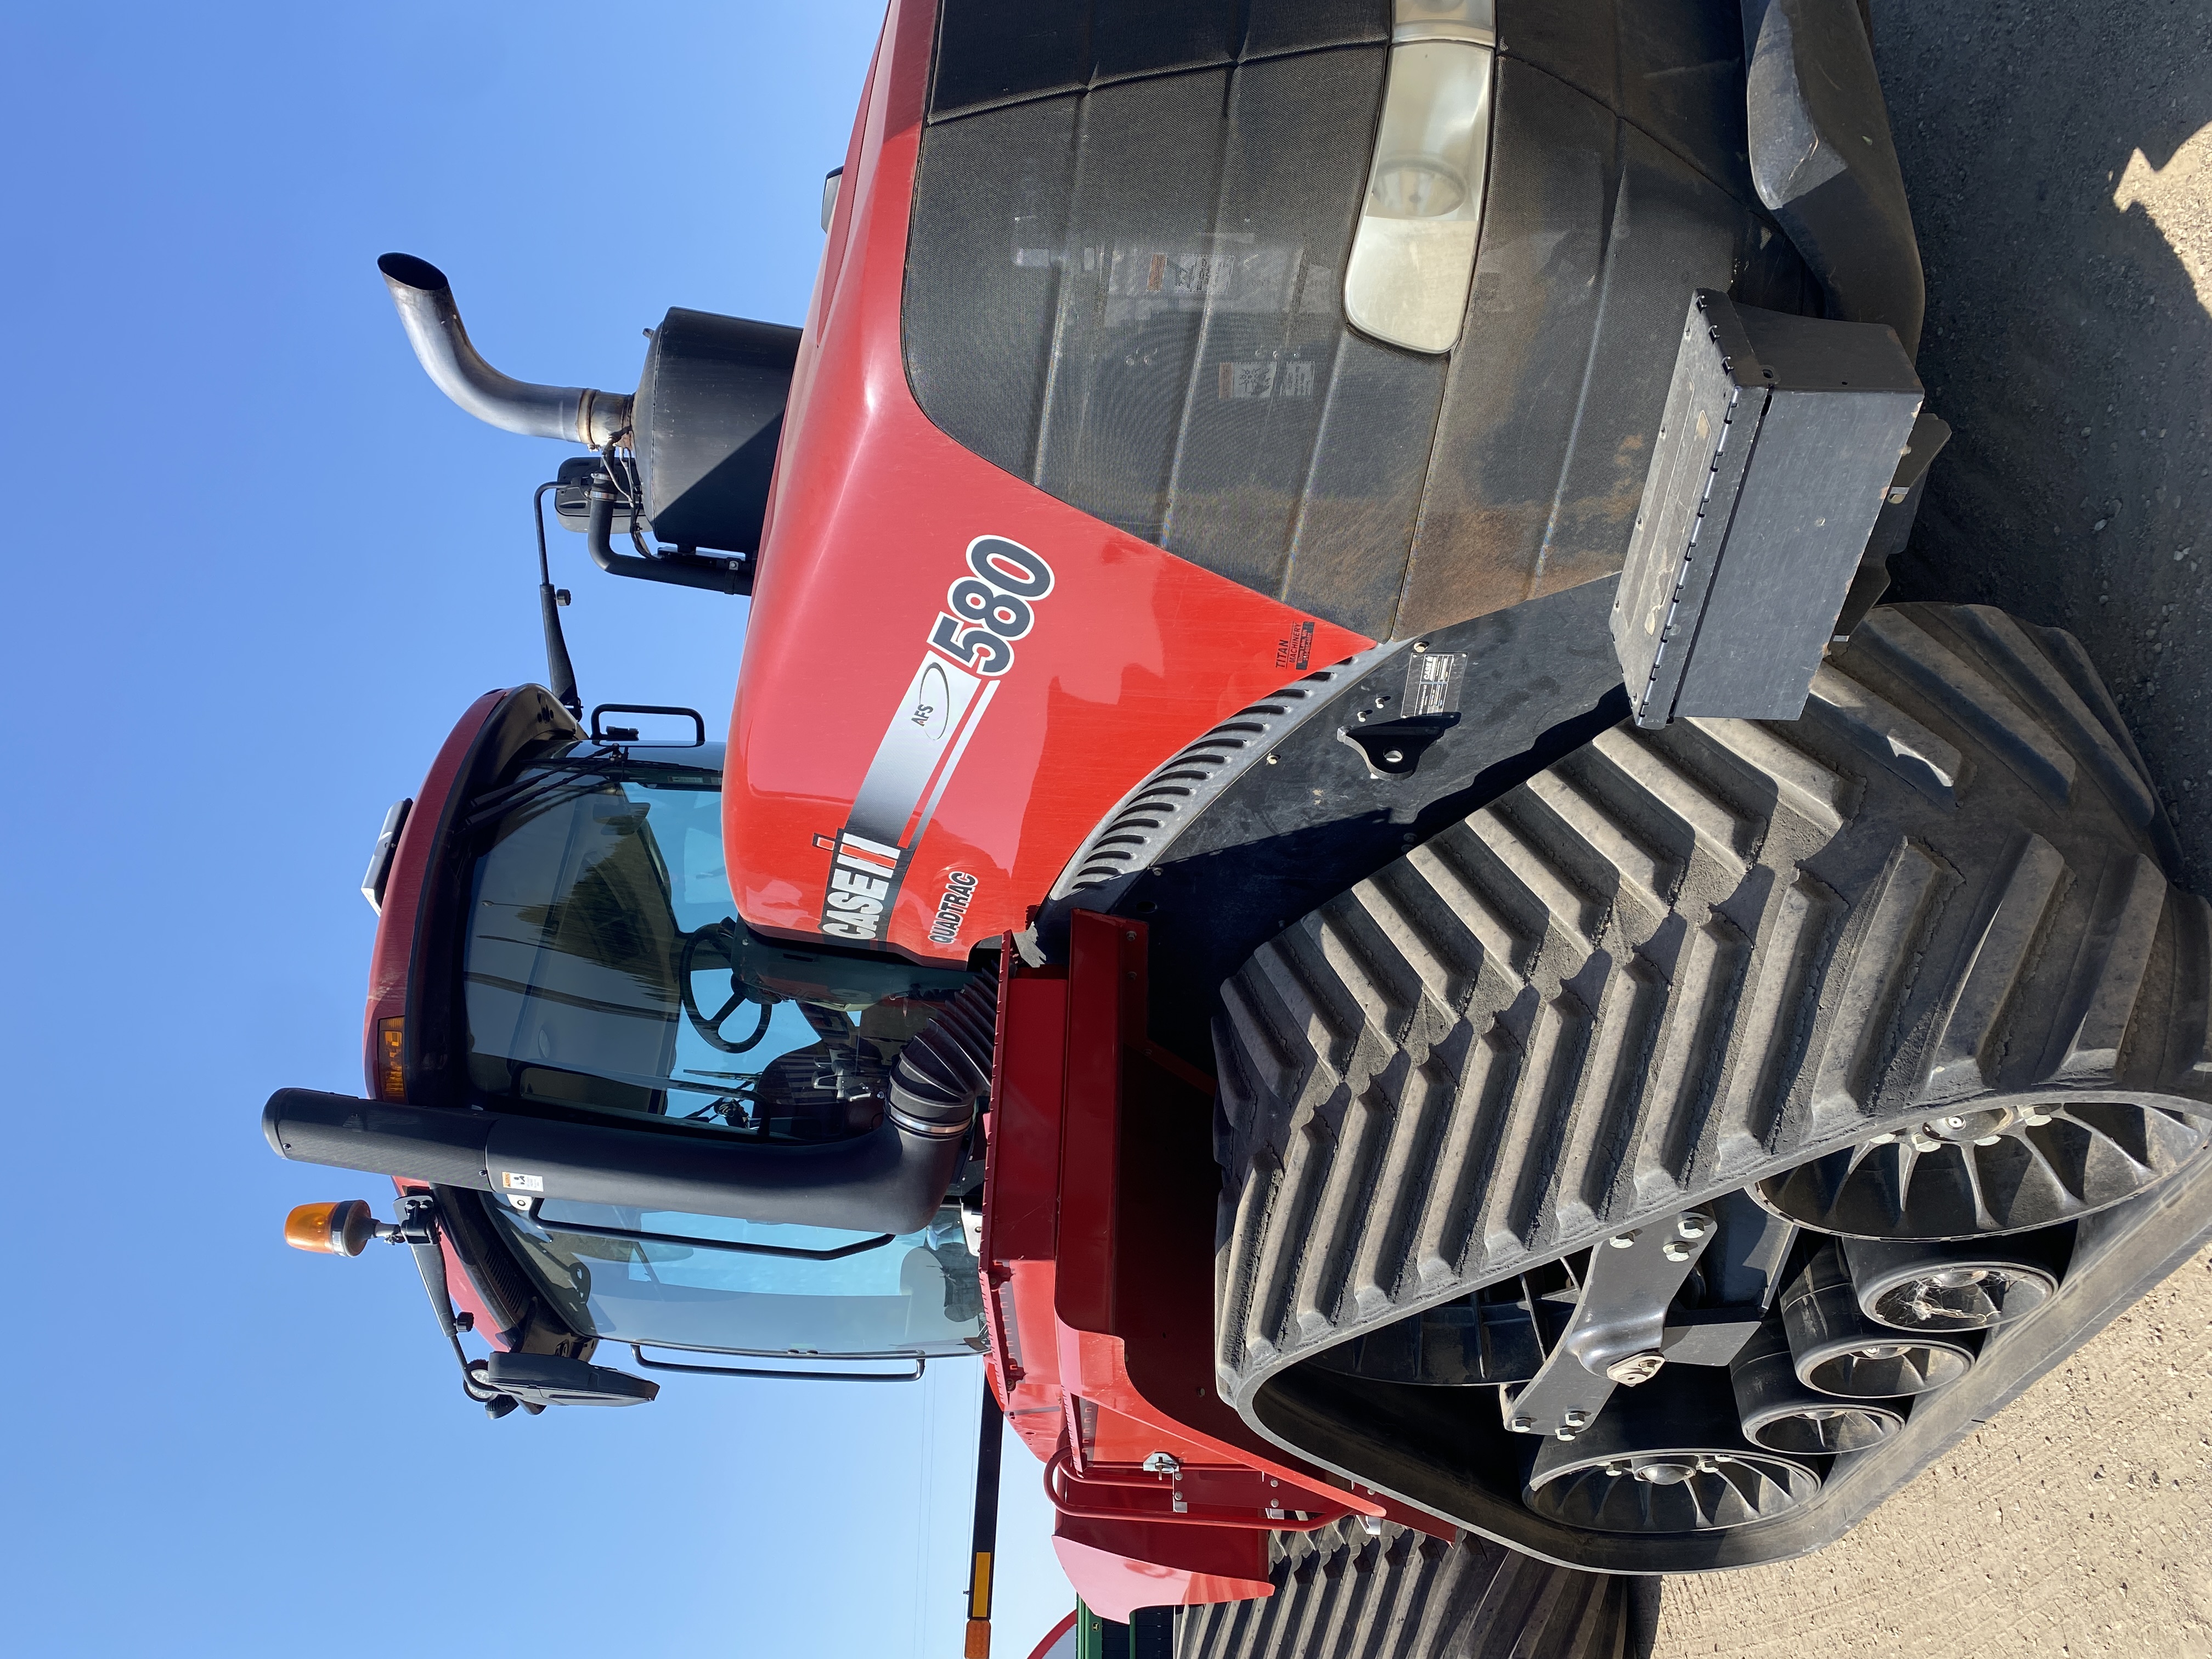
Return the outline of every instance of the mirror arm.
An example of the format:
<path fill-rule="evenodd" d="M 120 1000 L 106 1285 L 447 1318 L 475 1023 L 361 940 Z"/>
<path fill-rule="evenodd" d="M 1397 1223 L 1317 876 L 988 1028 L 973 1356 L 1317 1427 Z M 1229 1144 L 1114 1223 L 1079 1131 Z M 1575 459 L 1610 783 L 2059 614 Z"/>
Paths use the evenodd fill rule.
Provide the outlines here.
<path fill-rule="evenodd" d="M 539 485 L 532 500 L 541 579 L 538 592 L 550 686 L 556 698 L 574 719 L 582 720 L 583 709 L 558 611 L 567 596 L 551 585 L 542 503 L 545 494 L 558 488 L 555 482 Z"/>
<path fill-rule="evenodd" d="M 458 1339 L 462 1331 L 472 1328 L 472 1322 L 456 1313 L 452 1302 L 434 1198 L 427 1193 L 404 1194 L 399 1204 L 400 1220 L 395 1224 L 380 1224 L 377 1236 L 410 1246 L 435 1317 L 453 1351 L 466 1396 L 484 1407 L 488 1415 L 496 1420 L 526 1403 L 483 1383 L 471 1366 Z M 534 1415 L 543 1406 L 525 1406 Z"/>

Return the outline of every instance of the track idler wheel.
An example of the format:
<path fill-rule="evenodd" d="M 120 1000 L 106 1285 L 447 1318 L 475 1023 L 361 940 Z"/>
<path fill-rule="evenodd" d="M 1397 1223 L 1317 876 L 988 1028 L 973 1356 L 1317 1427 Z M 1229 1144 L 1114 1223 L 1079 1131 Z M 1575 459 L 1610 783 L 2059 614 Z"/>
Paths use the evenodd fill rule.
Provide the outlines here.
<path fill-rule="evenodd" d="M 1537 1451 L 1522 1498 L 1530 1510 L 1565 1525 L 1618 1533 L 1680 1533 L 1722 1529 L 1769 1520 L 1814 1498 L 1820 1490 L 1820 1475 L 1807 1463 L 1753 1446 L 1743 1439 L 1717 1372 L 1703 1367 L 1673 1367 L 1642 1387 L 1617 1392 L 1593 1423 L 1571 1440 L 1549 1440 Z"/>
<path fill-rule="evenodd" d="M 1786 1331 L 1778 1318 L 1770 1319 L 1731 1364 L 1731 1379 L 1745 1438 L 1765 1449 L 1794 1455 L 1832 1455 L 1868 1449 L 1886 1441 L 1903 1426 L 1905 1401 L 1846 1401 L 1808 1389 L 1798 1377 Z"/>
<path fill-rule="evenodd" d="M 1906 1131 L 1885 1133 L 1760 1182 L 1757 1194 L 1770 1208 L 1794 1221 L 1826 1231 L 1868 1239 L 1950 1240 L 1997 1236 L 2063 1223 L 2135 1197 L 2176 1173 L 2204 1147 L 2210 1125 L 2197 1117 L 2130 1101 L 2050 1101 L 1935 1114 Z"/>
<path fill-rule="evenodd" d="M 1838 1245 L 1831 1243 L 1818 1251 L 1782 1297 L 1782 1315 L 1796 1376 L 1807 1388 L 1826 1395 L 1854 1400 L 1886 1400 L 1930 1392 L 1963 1377 L 1974 1361 L 1975 1349 L 1955 1339 L 1933 1334 L 1908 1335 L 1867 1319 Z"/>
<path fill-rule="evenodd" d="M 2048 1267 L 2015 1252 L 1975 1245 L 1876 1243 L 1853 1239 L 1844 1243 L 1843 1252 L 1862 1311 L 1883 1325 L 1915 1332 L 1957 1332 L 1986 1329 L 2027 1316 L 2044 1306 L 2058 1288 L 2057 1276 Z"/>

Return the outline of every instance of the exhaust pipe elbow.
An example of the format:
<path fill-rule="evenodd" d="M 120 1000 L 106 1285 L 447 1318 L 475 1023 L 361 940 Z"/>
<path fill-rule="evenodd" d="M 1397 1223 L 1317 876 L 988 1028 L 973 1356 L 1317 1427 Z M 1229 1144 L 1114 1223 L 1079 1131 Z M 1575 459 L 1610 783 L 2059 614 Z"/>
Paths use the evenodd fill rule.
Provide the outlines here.
<path fill-rule="evenodd" d="M 604 448 L 629 432 L 632 398 L 586 388 L 554 386 L 516 380 L 491 368 L 470 342 L 445 273 L 427 261 L 404 253 L 386 253 L 377 261 L 416 357 L 434 383 L 460 407 L 492 425 L 514 432 Z"/>

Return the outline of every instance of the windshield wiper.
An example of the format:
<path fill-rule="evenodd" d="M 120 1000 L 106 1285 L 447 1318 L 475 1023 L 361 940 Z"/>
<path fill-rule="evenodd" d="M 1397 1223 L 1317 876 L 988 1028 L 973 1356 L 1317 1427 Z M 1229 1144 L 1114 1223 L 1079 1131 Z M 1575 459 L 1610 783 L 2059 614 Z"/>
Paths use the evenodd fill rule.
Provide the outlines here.
<path fill-rule="evenodd" d="M 549 1234 L 559 1233 L 685 1246 L 736 1253 L 823 1261 L 840 1260 L 878 1249 L 892 1243 L 897 1235 L 882 1235 L 824 1249 L 809 1249 L 802 1247 L 770 1245 L 748 1242 L 641 1231 L 596 1224 L 559 1221 L 537 1216 L 536 1224 Z"/>
<path fill-rule="evenodd" d="M 514 811 L 529 809 L 542 811 L 620 781 L 611 775 L 616 770 L 612 763 L 587 763 L 528 777 L 477 798 L 459 829 L 468 834 Z"/>

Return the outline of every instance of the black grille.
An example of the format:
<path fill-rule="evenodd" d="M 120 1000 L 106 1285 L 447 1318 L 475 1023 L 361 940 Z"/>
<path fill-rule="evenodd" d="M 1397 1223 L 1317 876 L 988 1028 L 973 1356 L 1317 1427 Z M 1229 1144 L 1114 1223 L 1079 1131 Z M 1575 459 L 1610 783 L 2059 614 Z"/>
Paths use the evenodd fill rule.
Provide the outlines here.
<path fill-rule="evenodd" d="M 945 0 L 908 251 L 903 339 L 911 386 L 928 417 L 968 449 L 1087 513 L 1249 586 L 1378 640 L 1429 629 L 1619 569 L 1691 289 L 1735 289 L 1769 308 L 1797 308 L 1768 281 L 1788 245 L 1759 222 L 1743 169 L 1740 25 L 1733 0 L 1501 0 L 1490 193 L 1468 335 L 1450 356 L 1408 353 L 1358 336 L 1343 321 L 1340 293 L 1385 82 L 1389 7 L 1381 0 L 1244 0 L 1237 3 Z"/>
<path fill-rule="evenodd" d="M 933 121 L 1018 100 L 1096 88 L 1115 81 L 1222 66 L 1285 53 L 1388 40 L 1390 7 L 1383 0 L 944 0 L 929 114 Z"/>
<path fill-rule="evenodd" d="M 1111 27 L 1079 17 L 1061 32 L 981 27 L 1000 7 L 948 4 L 915 209 L 905 315 L 909 375 L 924 410 L 966 447 L 1107 521 L 1252 586 L 1370 634 L 1387 633 L 1411 535 L 1445 362 L 1376 345 L 1349 332 L 1340 315 L 1340 287 L 1383 84 L 1388 10 L 1382 5 L 1255 4 L 1247 27 L 1231 7 L 1110 8 Z M 1128 19 L 1154 9 L 1176 15 L 1174 28 L 1133 32 Z"/>

